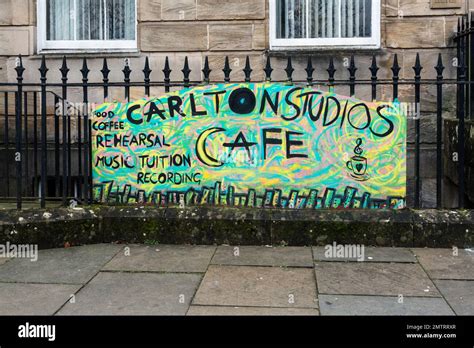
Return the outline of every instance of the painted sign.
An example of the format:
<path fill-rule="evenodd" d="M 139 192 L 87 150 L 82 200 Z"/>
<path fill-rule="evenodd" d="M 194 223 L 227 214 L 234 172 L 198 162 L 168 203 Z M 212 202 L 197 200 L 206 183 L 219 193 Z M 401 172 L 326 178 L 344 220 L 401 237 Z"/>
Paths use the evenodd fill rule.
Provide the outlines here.
<path fill-rule="evenodd" d="M 208 85 L 173 92 L 157 98 L 143 99 L 128 103 L 106 103 L 97 108 L 92 121 L 92 137 L 94 196 L 97 201 L 110 203 L 200 204 L 295 208 L 401 208 L 405 206 L 406 184 L 406 119 L 401 113 L 398 103 L 369 103 L 304 86 L 268 83 Z"/>

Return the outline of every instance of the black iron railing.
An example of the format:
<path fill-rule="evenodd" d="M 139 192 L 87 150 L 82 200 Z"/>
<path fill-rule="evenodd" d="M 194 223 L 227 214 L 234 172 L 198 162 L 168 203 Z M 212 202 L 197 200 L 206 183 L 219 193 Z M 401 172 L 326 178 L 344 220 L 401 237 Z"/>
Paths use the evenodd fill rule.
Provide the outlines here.
<path fill-rule="evenodd" d="M 458 182 L 459 192 L 465 192 L 465 176 L 466 178 L 465 157 L 466 150 L 465 135 L 466 131 L 465 126 L 465 118 L 474 118 L 474 98 L 472 81 L 474 80 L 474 20 L 473 11 L 469 14 L 459 19 L 455 39 L 457 51 L 457 62 L 458 66 L 457 73 L 457 80 L 460 82 L 457 86 L 457 96 L 458 140 Z M 464 207 L 464 194 L 459 196 L 459 206 Z"/>
<path fill-rule="evenodd" d="M 39 72 L 39 83 L 23 82 L 25 69 L 20 55 L 16 65 L 17 83 L 0 83 L 0 89 L 3 89 L 4 111 L 3 141 L 0 145 L 0 153 L 3 152 L 4 177 L 0 177 L 0 200 L 12 199 L 20 210 L 24 200 L 39 200 L 41 208 L 45 206 L 47 200 L 61 200 L 65 205 L 72 197 L 87 205 L 92 199 L 90 122 L 88 110 L 79 108 L 74 109 L 76 115 L 70 116 L 67 111 L 70 107 L 68 91 L 73 87 L 82 89 L 82 104 L 87 105 L 89 101 L 89 89 L 99 87 L 102 91 L 103 99 L 108 100 L 110 88 L 123 88 L 125 100 L 130 100 L 132 86 L 143 88 L 144 96 L 150 96 L 151 87 L 161 86 L 167 93 L 173 88 L 182 88 L 211 83 L 211 69 L 207 56 L 204 61 L 201 81 L 193 81 L 189 78 L 191 73 L 187 56 L 181 70 L 183 78 L 179 81 L 171 81 L 172 71 L 167 57 L 164 63 L 162 81 L 152 81 L 149 57 L 144 58 L 143 81 L 132 81 L 131 76 L 132 71 L 127 61 L 123 68 L 123 82 L 113 82 L 109 80 L 110 70 L 107 59 L 103 59 L 102 82 L 89 82 L 89 70 L 86 57 L 82 61 L 81 82 L 70 82 L 68 76 L 70 70 L 65 56 L 60 67 L 61 82 L 49 82 L 47 62 L 43 55 Z M 420 196 L 422 181 L 420 173 L 421 150 L 420 145 L 420 103 L 422 95 L 422 86 L 428 85 L 436 86 L 436 206 L 441 209 L 443 200 L 443 141 L 443 86 L 458 87 L 458 111 L 460 139 L 459 146 L 459 208 L 464 206 L 464 164 L 464 138 L 461 138 L 467 106 L 466 95 L 472 109 L 472 65 L 466 77 L 466 59 L 472 59 L 472 53 L 467 54 L 466 41 L 471 42 L 470 51 L 472 50 L 472 25 L 467 26 L 465 18 L 461 23 L 457 38 L 460 63 L 457 69 L 457 79 L 444 79 L 443 74 L 445 68 L 440 54 L 437 61 L 430 68 L 436 72 L 436 79 L 423 79 L 421 74 L 429 68 L 423 68 L 418 53 L 414 62 L 412 79 L 400 79 L 401 68 L 396 54 L 392 57 L 391 78 L 382 80 L 378 77 L 380 68 L 374 55 L 369 68 L 370 79 L 357 79 L 358 70 L 355 57 L 351 55 L 347 70 L 347 79 L 336 79 L 334 58 L 330 57 L 327 72 L 327 78 L 319 79 L 314 76 L 313 58 L 308 57 L 305 70 L 306 78 L 301 81 L 294 79 L 294 69 L 291 57 L 287 58 L 284 82 L 289 83 L 302 83 L 312 86 L 321 86 L 334 90 L 340 86 L 348 86 L 351 97 L 355 95 L 360 86 L 370 87 L 372 100 L 379 98 L 377 86 L 390 86 L 393 100 L 399 98 L 399 86 L 411 86 L 414 90 L 412 101 L 416 107 L 413 114 L 415 131 L 414 146 L 414 186 L 414 200 L 413 207 L 421 207 Z M 272 57 L 267 56 L 263 71 L 265 81 L 272 82 Z M 247 57 L 240 81 L 251 82 L 253 70 Z M 224 82 L 230 82 L 232 70 L 227 56 L 222 70 Z M 9 123 L 13 117 L 15 121 L 14 131 Z M 52 104 L 55 111 L 51 114 L 50 109 Z M 14 166 L 15 174 L 10 171 Z"/>

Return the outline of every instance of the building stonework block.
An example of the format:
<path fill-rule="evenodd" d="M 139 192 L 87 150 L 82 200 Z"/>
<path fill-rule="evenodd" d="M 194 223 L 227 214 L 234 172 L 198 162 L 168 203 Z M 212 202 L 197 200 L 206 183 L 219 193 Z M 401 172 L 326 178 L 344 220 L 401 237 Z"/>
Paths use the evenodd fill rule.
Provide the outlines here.
<path fill-rule="evenodd" d="M 461 8 L 440 9 L 432 9 L 430 5 L 430 0 L 399 0 L 399 14 L 404 17 L 413 16 L 432 16 L 443 15 L 464 14 L 464 5 L 461 6 Z"/>
<path fill-rule="evenodd" d="M 254 50 L 263 50 L 267 48 L 268 46 L 268 36 L 265 23 L 261 22 L 263 23 L 258 23 L 254 24 L 253 29 L 252 45 Z"/>
<path fill-rule="evenodd" d="M 386 37 L 386 46 L 389 48 L 430 48 L 437 47 L 442 48 L 446 47 L 445 30 L 445 19 L 432 17 L 421 20 L 418 18 L 387 19 L 386 24 L 387 29 L 385 33 Z"/>
<path fill-rule="evenodd" d="M 445 22 L 445 39 L 448 47 L 452 48 L 456 48 L 456 44 L 454 40 L 455 34 L 457 32 L 458 18 L 460 17 L 454 16 L 450 17 L 446 17 Z"/>
<path fill-rule="evenodd" d="M 197 18 L 200 20 L 234 19 L 265 19 L 265 0 L 226 0 L 225 2 L 221 0 L 197 0 Z"/>
<path fill-rule="evenodd" d="M 208 33 L 207 24 L 192 22 L 194 23 L 166 23 L 142 25 L 141 27 L 140 48 L 143 51 L 162 51 L 166 52 L 173 51 L 187 51 L 208 50 Z"/>
<path fill-rule="evenodd" d="M 196 0 L 162 0 L 162 20 L 196 20 Z"/>
<path fill-rule="evenodd" d="M 399 15 L 398 10 L 399 1 L 397 0 L 386 0 L 382 2 L 383 13 L 388 17 L 396 17 Z"/>
<path fill-rule="evenodd" d="M 253 24 L 211 24 L 209 27 L 209 49 L 217 51 L 230 50 L 252 50 L 252 44 Z"/>
<path fill-rule="evenodd" d="M 30 6 L 33 4 L 30 4 L 30 0 L 0 0 L 0 25 L 30 25 Z"/>
<path fill-rule="evenodd" d="M 14 56 L 20 54 L 24 55 L 28 55 L 33 52 L 33 44 L 32 40 L 33 36 L 32 29 L 31 27 L 0 27 L 0 55 L 7 56 Z"/>
<path fill-rule="evenodd" d="M 138 12 L 138 17 L 139 21 L 157 21 L 161 20 L 161 0 L 138 0 L 137 3 L 139 7 Z"/>
<path fill-rule="evenodd" d="M 7 59 L 5 58 L 0 58 L 0 81 L 4 82 L 8 81 L 7 66 Z"/>

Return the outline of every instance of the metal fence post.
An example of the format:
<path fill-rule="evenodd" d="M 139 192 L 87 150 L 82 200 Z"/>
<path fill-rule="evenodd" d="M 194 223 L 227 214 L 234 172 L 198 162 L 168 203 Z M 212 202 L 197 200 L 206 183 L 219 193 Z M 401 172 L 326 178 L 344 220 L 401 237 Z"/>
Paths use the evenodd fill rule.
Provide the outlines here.
<path fill-rule="evenodd" d="M 224 67 L 222 71 L 224 72 L 224 81 L 225 83 L 229 83 L 230 81 L 230 74 L 232 70 L 230 67 L 229 60 L 228 56 L 225 57 Z"/>
<path fill-rule="evenodd" d="M 69 71 L 67 64 L 66 57 L 64 56 L 60 70 L 62 77 L 62 132 L 62 172 L 63 176 L 62 181 L 62 199 L 63 205 L 66 205 L 70 184 L 70 168 L 71 164 L 70 159 L 70 143 L 68 137 L 70 134 L 70 123 L 69 106 L 67 102 L 67 75 Z"/>
<path fill-rule="evenodd" d="M 184 88 L 189 88 L 190 86 L 190 80 L 189 78 L 191 71 L 189 67 L 188 58 L 187 56 L 185 57 L 184 66 L 182 70 L 181 70 L 183 74 L 183 84 Z"/>
<path fill-rule="evenodd" d="M 350 63 L 348 68 L 349 74 L 350 91 L 350 95 L 352 98 L 355 94 L 355 90 L 356 72 L 358 69 L 355 64 L 355 60 L 354 55 L 351 55 Z"/>
<path fill-rule="evenodd" d="M 4 123 L 5 121 L 4 130 L 4 138 L 5 148 L 7 156 L 7 160 L 5 165 L 6 167 L 6 186 L 7 184 L 6 191 L 7 197 L 11 196 L 10 195 L 10 161 L 8 160 L 9 156 L 9 145 L 10 141 L 9 136 L 9 101 L 8 92 L 4 92 Z"/>
<path fill-rule="evenodd" d="M 399 73 L 401 69 L 398 62 L 398 57 L 396 53 L 394 56 L 393 64 L 391 68 L 393 76 L 392 76 L 393 96 L 393 100 L 399 99 L 398 98 L 399 76 Z"/>
<path fill-rule="evenodd" d="M 266 64 L 264 69 L 265 75 L 265 79 L 267 82 L 271 82 L 271 75 L 273 71 L 273 69 L 271 66 L 271 59 L 269 55 L 267 57 Z"/>
<path fill-rule="evenodd" d="M 466 74 L 465 58 L 464 35 L 464 20 L 463 18 L 458 26 L 460 35 L 458 41 L 457 41 L 459 57 L 458 76 L 459 76 L 458 83 L 458 156 L 458 204 L 459 208 L 464 208 L 465 180 L 465 127 L 465 84 L 464 86 Z"/>
<path fill-rule="evenodd" d="M 46 66 L 46 62 L 45 57 L 43 54 L 41 65 L 39 69 L 41 76 L 40 81 L 41 79 L 41 185 L 40 204 L 41 208 L 45 208 L 46 203 L 45 201 L 47 185 L 47 119 L 47 109 L 46 82 L 47 80 L 46 75 L 49 69 Z"/>
<path fill-rule="evenodd" d="M 150 76 L 152 71 L 150 68 L 149 64 L 149 60 L 148 55 L 145 59 L 145 63 L 143 71 L 144 75 L 145 90 L 145 94 L 148 98 L 150 95 Z"/>
<path fill-rule="evenodd" d="M 312 86 L 313 84 L 313 79 L 314 81 L 313 75 L 315 70 L 312 63 L 312 59 L 311 56 L 308 56 L 307 65 L 305 69 L 307 76 L 306 78 L 308 86 Z"/>
<path fill-rule="evenodd" d="M 420 61 L 419 53 L 417 53 L 416 58 L 415 64 L 413 68 L 415 75 L 414 79 L 415 93 L 415 208 L 420 208 L 421 177 L 420 176 L 420 117 L 421 113 L 420 106 L 420 101 L 421 73 L 422 67 Z"/>
<path fill-rule="evenodd" d="M 204 66 L 202 70 L 203 76 L 203 80 L 204 84 L 209 84 L 210 78 L 211 68 L 210 70 L 209 65 L 208 56 L 206 56 Z"/>
<path fill-rule="evenodd" d="M 17 209 L 21 210 L 22 206 L 22 162 L 23 158 L 22 153 L 22 124 L 21 120 L 22 110 L 22 93 L 23 74 L 25 70 L 24 66 L 23 68 L 22 58 L 20 54 L 15 69 L 17 73 L 17 79 L 16 106 L 16 120 L 15 124 L 16 128 L 16 143 L 15 150 L 16 172 L 16 186 L 17 190 L 16 195 L 16 199 Z"/>
<path fill-rule="evenodd" d="M 167 56 L 165 59 L 165 63 L 163 71 L 162 69 L 164 75 L 164 79 L 165 93 L 168 93 L 170 90 L 170 75 L 172 71 L 169 66 L 169 60 Z"/>
<path fill-rule="evenodd" d="M 104 58 L 103 63 L 103 67 L 101 70 L 101 72 L 103 76 L 103 93 L 104 99 L 105 101 L 108 97 L 109 78 L 108 77 L 111 70 L 108 67 L 107 60 L 108 59 Z"/>
<path fill-rule="evenodd" d="M 377 79 L 378 81 L 377 75 L 379 68 L 377 65 L 377 62 L 375 54 L 374 56 L 373 54 L 371 66 L 370 65 L 369 69 L 371 72 L 371 83 L 372 97 L 372 101 L 376 101 L 377 99 Z"/>
<path fill-rule="evenodd" d="M 332 92 L 334 91 L 335 74 L 337 70 L 336 70 L 334 65 L 334 61 L 333 57 L 330 57 L 329 65 L 328 69 L 326 69 L 328 73 L 328 81 L 329 91 Z"/>
<path fill-rule="evenodd" d="M 130 63 L 128 58 L 125 58 L 124 63 L 124 67 L 122 71 L 124 75 L 124 80 L 125 98 L 126 102 L 129 102 L 130 100 L 130 76 L 132 71 L 130 67 Z"/>
<path fill-rule="evenodd" d="M 437 73 L 437 145 L 437 175 L 436 179 L 437 195 L 437 207 L 439 210 L 442 206 L 442 177 L 443 173 L 442 160 L 442 107 L 443 103 L 442 99 L 443 77 L 443 72 L 445 68 L 442 62 L 442 57 L 440 53 L 438 57 L 438 62 L 435 68 Z"/>
<path fill-rule="evenodd" d="M 84 172 L 80 171 L 80 175 L 82 176 L 83 184 L 83 195 L 79 196 L 83 199 L 85 204 L 88 204 L 90 195 L 89 184 L 89 123 L 89 119 L 88 115 L 89 111 L 88 88 L 88 75 L 90 71 L 87 65 L 86 59 L 84 57 L 83 67 L 81 70 L 82 75 L 83 87 L 83 104 L 82 108 L 83 126 L 83 136 L 84 166 L 83 171 Z"/>

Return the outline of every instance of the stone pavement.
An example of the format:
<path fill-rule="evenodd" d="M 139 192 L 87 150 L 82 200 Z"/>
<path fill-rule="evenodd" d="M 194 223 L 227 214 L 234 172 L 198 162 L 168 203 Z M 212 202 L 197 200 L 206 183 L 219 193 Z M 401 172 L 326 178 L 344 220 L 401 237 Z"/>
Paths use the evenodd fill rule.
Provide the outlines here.
<path fill-rule="evenodd" d="M 0 315 L 456 315 L 474 315 L 474 251 L 459 249 L 456 256 L 451 249 L 365 248 L 365 262 L 326 258 L 323 247 L 208 246 L 134 245 L 102 244 L 40 251 L 36 263 L 26 259 L 0 259 Z"/>

